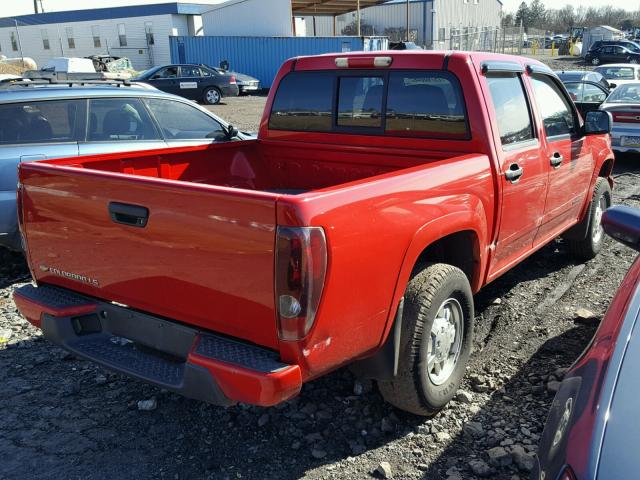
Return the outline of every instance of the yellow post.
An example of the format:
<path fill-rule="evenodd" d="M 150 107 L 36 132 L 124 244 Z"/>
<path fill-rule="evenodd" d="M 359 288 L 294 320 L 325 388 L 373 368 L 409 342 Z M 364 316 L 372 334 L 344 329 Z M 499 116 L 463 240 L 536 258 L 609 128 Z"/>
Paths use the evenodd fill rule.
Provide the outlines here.
<path fill-rule="evenodd" d="M 537 54 L 537 50 L 538 44 L 537 40 L 533 40 L 531 44 L 532 48 L 532 55 L 536 55 Z"/>
<path fill-rule="evenodd" d="M 551 56 L 555 56 L 555 43 L 556 42 L 552 41 L 551 46 Z"/>
<path fill-rule="evenodd" d="M 573 56 L 574 42 L 575 41 L 571 40 L 569 46 L 569 55 L 572 56 Z"/>

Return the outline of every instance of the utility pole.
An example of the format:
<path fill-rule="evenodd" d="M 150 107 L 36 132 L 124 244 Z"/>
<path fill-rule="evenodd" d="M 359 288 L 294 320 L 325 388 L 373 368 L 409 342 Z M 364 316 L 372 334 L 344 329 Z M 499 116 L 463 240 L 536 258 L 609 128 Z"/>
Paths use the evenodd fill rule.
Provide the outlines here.
<path fill-rule="evenodd" d="M 361 35 L 361 19 L 360 4 L 360 0 L 357 0 L 357 36 L 360 37 Z"/>
<path fill-rule="evenodd" d="M 410 42 L 410 33 L 409 35 L 410 29 L 410 0 L 406 0 L 406 42 Z"/>
<path fill-rule="evenodd" d="M 18 45 L 19 46 L 20 56 L 22 60 L 23 68 L 24 66 L 24 58 L 20 35 L 18 27 L 18 23 L 17 19 L 14 19 L 16 32 Z"/>
<path fill-rule="evenodd" d="M 36 15 L 37 14 L 39 13 L 38 4 L 38 0 L 33 0 L 34 6 L 34 10 Z"/>

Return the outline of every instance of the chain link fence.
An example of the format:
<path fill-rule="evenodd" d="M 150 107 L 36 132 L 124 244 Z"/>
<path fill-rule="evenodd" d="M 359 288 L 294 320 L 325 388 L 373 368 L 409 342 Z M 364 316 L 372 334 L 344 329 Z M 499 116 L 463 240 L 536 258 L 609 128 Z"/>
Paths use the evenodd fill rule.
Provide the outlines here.
<path fill-rule="evenodd" d="M 445 48 L 452 50 L 483 51 L 499 53 L 516 54 L 549 54 L 553 48 L 558 54 L 568 54 L 569 44 L 558 40 L 553 41 L 546 31 L 532 28 L 526 29 L 519 27 L 508 27 L 504 28 L 492 27 L 467 27 L 465 28 L 451 28 L 449 38 L 444 41 Z"/>

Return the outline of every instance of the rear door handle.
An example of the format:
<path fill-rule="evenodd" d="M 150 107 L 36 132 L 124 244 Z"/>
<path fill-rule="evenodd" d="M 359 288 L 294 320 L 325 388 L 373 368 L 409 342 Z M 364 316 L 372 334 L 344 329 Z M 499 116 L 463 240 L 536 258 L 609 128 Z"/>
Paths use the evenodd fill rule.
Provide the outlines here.
<path fill-rule="evenodd" d="M 149 212 L 148 208 L 140 206 L 114 202 L 110 202 L 108 208 L 111 219 L 115 223 L 131 226 L 139 228 L 144 228 L 147 224 L 149 216 Z"/>
<path fill-rule="evenodd" d="M 514 163 L 509 166 L 509 169 L 505 173 L 505 178 L 512 183 L 517 182 L 522 176 L 525 170 L 516 163 Z"/>
<path fill-rule="evenodd" d="M 562 155 L 558 152 L 555 152 L 550 158 L 550 162 L 553 167 L 556 168 L 560 166 L 564 159 Z"/>

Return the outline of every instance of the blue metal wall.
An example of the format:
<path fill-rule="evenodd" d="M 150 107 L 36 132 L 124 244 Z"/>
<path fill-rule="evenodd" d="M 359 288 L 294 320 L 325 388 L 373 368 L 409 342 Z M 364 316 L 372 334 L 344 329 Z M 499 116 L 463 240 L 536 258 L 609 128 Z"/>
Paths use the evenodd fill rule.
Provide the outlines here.
<path fill-rule="evenodd" d="M 201 36 L 197 37 L 170 37 L 171 57 L 173 63 L 201 63 L 216 67 L 224 60 L 229 60 L 231 70 L 250 75 L 260 80 L 262 87 L 266 88 L 270 87 L 280 67 L 285 60 L 297 56 L 363 50 L 364 44 L 363 38 L 357 37 L 231 37 Z"/>

